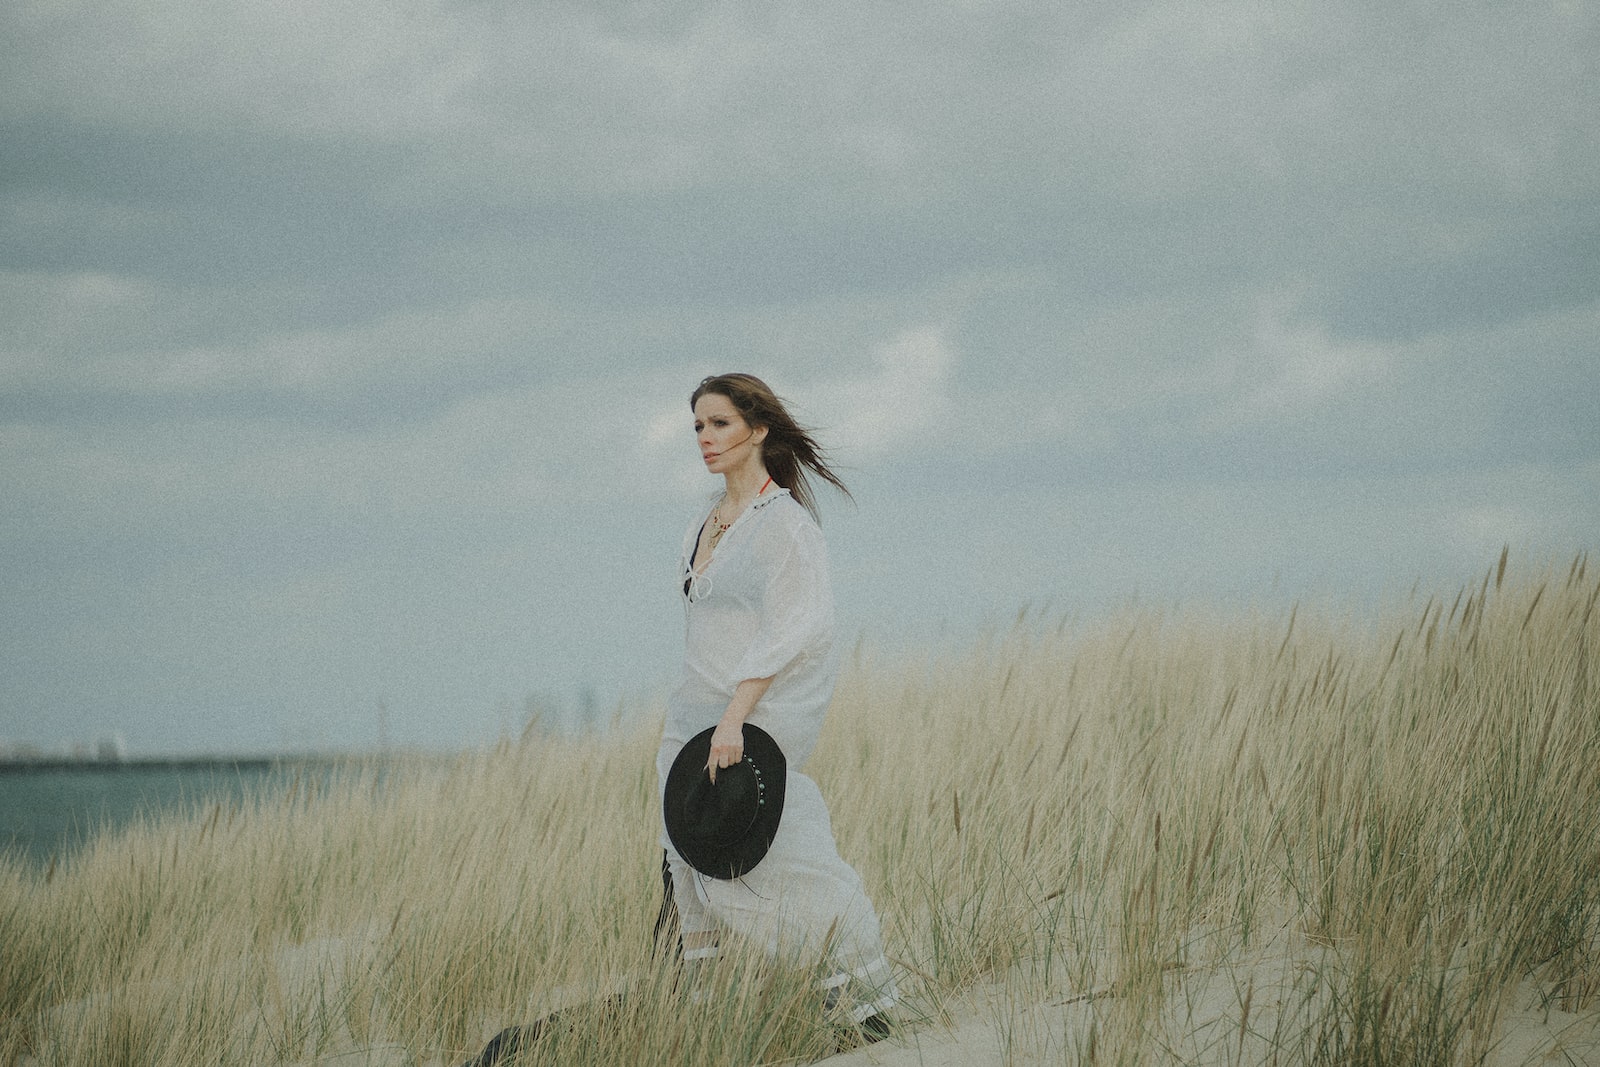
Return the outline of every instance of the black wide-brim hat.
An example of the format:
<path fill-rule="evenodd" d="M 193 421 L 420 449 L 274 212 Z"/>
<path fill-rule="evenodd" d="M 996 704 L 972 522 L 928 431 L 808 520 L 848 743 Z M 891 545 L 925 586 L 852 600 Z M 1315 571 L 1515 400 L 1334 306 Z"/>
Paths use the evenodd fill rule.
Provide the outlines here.
<path fill-rule="evenodd" d="M 714 728 L 709 728 L 689 739 L 673 762 L 664 790 L 664 818 L 669 837 L 680 856 L 696 870 L 711 877 L 726 880 L 737 879 L 756 867 L 769 850 L 781 820 L 786 785 L 786 759 L 774 739 L 758 726 L 747 723 L 743 725 L 744 757 L 738 764 L 719 770 L 714 785 L 706 768 Z"/>

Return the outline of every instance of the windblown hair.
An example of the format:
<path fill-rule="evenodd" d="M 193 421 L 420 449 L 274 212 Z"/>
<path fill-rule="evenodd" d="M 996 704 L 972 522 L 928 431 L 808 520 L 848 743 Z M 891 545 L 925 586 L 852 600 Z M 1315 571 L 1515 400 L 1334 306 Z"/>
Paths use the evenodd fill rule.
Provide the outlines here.
<path fill-rule="evenodd" d="M 808 430 L 798 424 L 789 413 L 783 401 L 760 379 L 747 373 L 731 373 L 705 377 L 690 397 L 691 410 L 701 397 L 710 394 L 726 396 L 751 428 L 764 427 L 768 432 L 762 446 L 762 457 L 769 475 L 820 521 L 820 516 L 807 472 L 832 485 L 850 499 L 851 493 L 826 461 L 825 452 Z"/>

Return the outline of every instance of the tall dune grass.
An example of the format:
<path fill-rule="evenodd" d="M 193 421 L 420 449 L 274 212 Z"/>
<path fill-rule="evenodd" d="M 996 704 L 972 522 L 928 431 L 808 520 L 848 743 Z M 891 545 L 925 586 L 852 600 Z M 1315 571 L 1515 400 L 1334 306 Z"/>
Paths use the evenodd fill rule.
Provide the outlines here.
<path fill-rule="evenodd" d="M 914 1022 L 935 1034 L 950 1005 L 976 987 L 1001 990 L 1005 1005 L 1056 1005 L 1055 1015 L 996 1011 L 1010 1062 L 1376 1064 L 1506 1062 L 1511 1015 L 1596 1022 L 1600 1009 L 1600 687 L 1590 676 L 1600 652 L 1599 583 L 1585 562 L 1519 577 L 1504 558 L 1459 592 L 1400 605 L 1376 621 L 1335 620 L 1304 606 L 1287 616 L 1134 611 L 1087 625 L 1027 615 L 970 648 L 907 663 L 858 650 L 846 670 L 812 771 L 829 799 L 842 853 L 860 869 L 881 914 Z M 334 780 L 145 824 L 97 841 L 50 873 L 0 862 L 0 1064 L 456 1064 L 502 1026 L 628 987 L 622 1012 L 575 1022 L 522 1058 L 524 1063 L 804 1063 L 829 1055 L 841 1033 L 823 1019 L 806 977 L 739 956 L 718 967 L 695 997 L 652 955 L 649 933 L 659 895 L 653 762 L 658 720 L 645 714 L 597 739 L 528 738 L 483 754 L 347 771 Z M 1525 1053 L 1562 1062 L 1559 1036 Z"/>

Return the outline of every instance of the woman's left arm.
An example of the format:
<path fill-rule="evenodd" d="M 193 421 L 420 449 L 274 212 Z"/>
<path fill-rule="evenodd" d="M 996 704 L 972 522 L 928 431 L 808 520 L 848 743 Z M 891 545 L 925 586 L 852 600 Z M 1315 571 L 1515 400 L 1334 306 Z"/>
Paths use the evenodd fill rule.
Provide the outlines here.
<path fill-rule="evenodd" d="M 763 678 L 745 679 L 739 683 L 724 715 L 713 732 L 707 766 L 711 781 L 715 782 L 717 770 L 739 763 L 743 756 L 743 725 L 773 681 L 773 675 Z"/>
<path fill-rule="evenodd" d="M 832 639 L 833 607 L 825 544 L 815 525 L 803 525 L 778 532 L 769 543 L 769 570 L 763 593 L 759 622 L 751 636 L 750 643 L 730 680 L 739 679 L 723 717 L 714 731 L 708 769 L 712 772 L 736 764 L 743 756 L 743 726 L 780 672 L 799 657 L 824 651 Z"/>

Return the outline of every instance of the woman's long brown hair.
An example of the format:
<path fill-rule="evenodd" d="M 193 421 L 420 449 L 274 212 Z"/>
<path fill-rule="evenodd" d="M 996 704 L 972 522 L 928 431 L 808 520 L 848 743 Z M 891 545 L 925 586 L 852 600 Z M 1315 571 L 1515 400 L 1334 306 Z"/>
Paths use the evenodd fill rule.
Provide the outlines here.
<path fill-rule="evenodd" d="M 807 471 L 833 486 L 849 498 L 849 491 L 827 462 L 824 451 L 809 432 L 793 419 L 782 400 L 760 378 L 744 373 L 730 373 L 705 377 L 690 397 L 691 410 L 702 396 L 710 394 L 726 396 L 751 428 L 764 427 L 768 432 L 762 446 L 762 457 L 768 473 L 778 485 L 782 486 L 820 522 L 820 517 Z"/>

